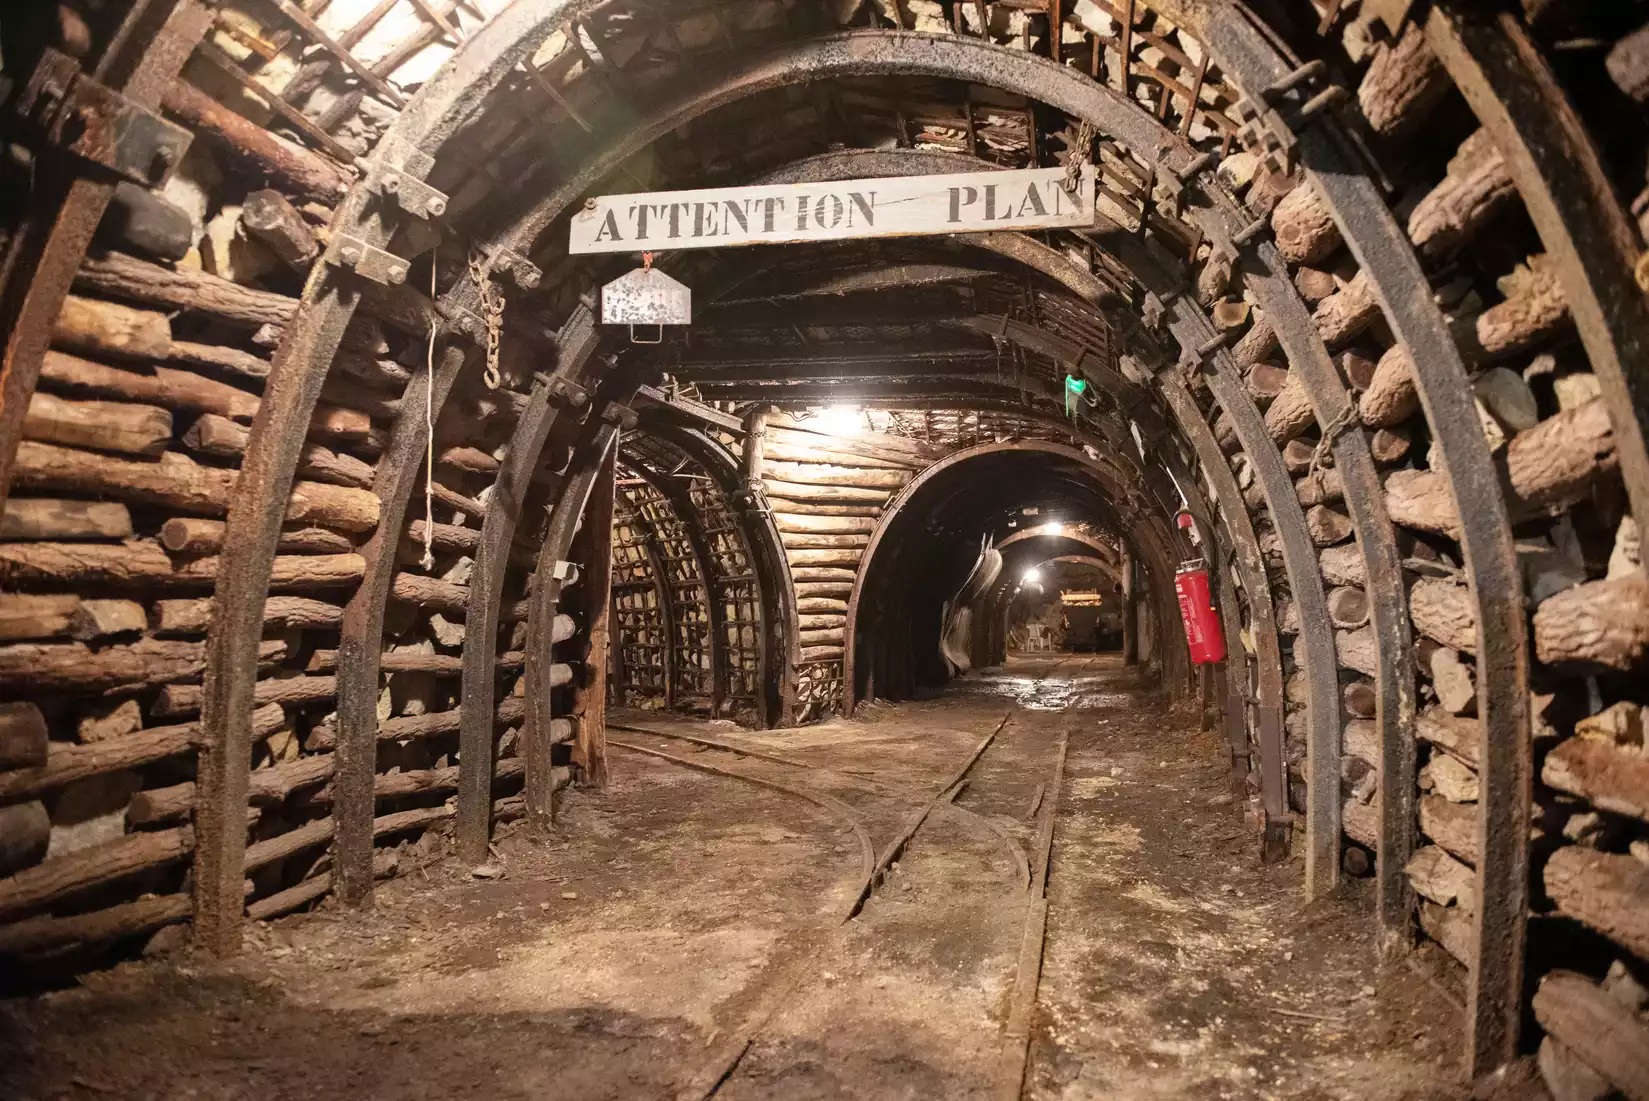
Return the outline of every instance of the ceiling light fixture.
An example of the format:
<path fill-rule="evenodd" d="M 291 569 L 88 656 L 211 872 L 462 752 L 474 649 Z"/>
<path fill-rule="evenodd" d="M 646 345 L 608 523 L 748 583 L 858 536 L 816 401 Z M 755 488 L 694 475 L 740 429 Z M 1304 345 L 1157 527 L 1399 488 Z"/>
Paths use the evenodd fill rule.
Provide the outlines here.
<path fill-rule="evenodd" d="M 862 413 L 857 407 L 841 405 L 826 407 L 818 411 L 813 419 L 817 430 L 833 435 L 841 436 L 856 435 L 862 430 Z"/>

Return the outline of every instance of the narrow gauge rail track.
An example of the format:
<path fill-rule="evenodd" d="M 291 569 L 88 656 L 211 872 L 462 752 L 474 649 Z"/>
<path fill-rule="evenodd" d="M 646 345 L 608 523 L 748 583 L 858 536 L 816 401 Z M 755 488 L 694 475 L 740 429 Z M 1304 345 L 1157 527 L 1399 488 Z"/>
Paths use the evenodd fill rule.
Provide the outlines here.
<path fill-rule="evenodd" d="M 1015 707 L 1002 716 L 940 789 L 908 821 L 903 830 L 876 856 L 858 813 L 845 802 L 815 790 L 704 763 L 629 742 L 609 739 L 608 744 L 703 772 L 746 781 L 790 794 L 828 809 L 851 822 L 861 845 L 862 886 L 840 925 L 857 918 L 891 868 L 935 810 L 941 808 L 980 823 L 1001 840 L 1016 871 L 1016 885 L 1030 896 L 999 1065 L 997 1096 L 1004 1099 L 1018 1097 L 1028 1069 L 1030 1028 L 1034 1014 L 1047 921 L 1046 883 L 1068 742 L 1068 729 L 1061 730 L 1053 770 L 1033 801 L 1031 813 L 1038 816 L 1036 852 L 1030 856 L 999 822 L 955 804 L 970 783 L 970 775 L 1021 708 Z M 718 1055 L 677 1093 L 677 1101 L 709 1101 L 735 1071 L 763 1027 L 815 976 L 814 961 L 803 953 L 786 962 L 745 1024 L 719 1046 Z M 824 767 L 737 744 L 676 731 L 614 723 L 612 729 L 677 740 L 707 750 L 765 761 L 806 772 L 824 772 Z M 1063 657 L 1033 679 L 1040 685 L 1078 658 L 1074 654 Z M 1072 674 L 1078 677 L 1097 659 L 1090 657 Z M 1074 693 L 1060 710 L 1068 711 L 1077 697 Z"/>

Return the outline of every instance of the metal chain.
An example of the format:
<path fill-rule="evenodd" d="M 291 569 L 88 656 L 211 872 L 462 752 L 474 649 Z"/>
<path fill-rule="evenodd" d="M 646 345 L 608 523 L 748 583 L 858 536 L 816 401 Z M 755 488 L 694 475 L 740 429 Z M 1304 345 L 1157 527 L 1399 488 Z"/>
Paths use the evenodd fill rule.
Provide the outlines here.
<path fill-rule="evenodd" d="M 1083 119 L 1079 124 L 1074 145 L 1068 152 L 1065 175 L 1061 185 L 1068 194 L 1075 195 L 1080 187 L 1082 169 L 1091 162 L 1091 149 L 1095 136 L 1095 130 L 1091 123 Z"/>
<path fill-rule="evenodd" d="M 469 260 L 469 272 L 479 294 L 482 314 L 487 328 L 487 359 L 484 376 L 487 387 L 497 389 L 503 384 L 499 364 L 499 350 L 502 319 L 505 304 L 502 296 L 492 282 L 482 257 L 478 254 L 472 253 Z"/>
<path fill-rule="evenodd" d="M 1328 467 L 1333 445 L 1343 433 L 1355 427 L 1360 427 L 1362 423 L 1356 402 L 1349 400 L 1340 412 L 1324 427 L 1321 437 L 1313 449 L 1306 478 L 1321 494 L 1326 488 L 1323 484 L 1323 471 Z"/>

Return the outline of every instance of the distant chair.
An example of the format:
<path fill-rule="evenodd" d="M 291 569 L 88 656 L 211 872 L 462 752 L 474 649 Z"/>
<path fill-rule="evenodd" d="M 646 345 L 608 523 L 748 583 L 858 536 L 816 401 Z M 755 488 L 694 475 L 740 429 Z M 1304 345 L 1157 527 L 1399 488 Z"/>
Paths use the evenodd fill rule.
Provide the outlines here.
<path fill-rule="evenodd" d="M 1050 648 L 1046 624 L 1033 623 L 1026 626 L 1026 640 L 1024 649 L 1028 652 L 1044 651 Z"/>

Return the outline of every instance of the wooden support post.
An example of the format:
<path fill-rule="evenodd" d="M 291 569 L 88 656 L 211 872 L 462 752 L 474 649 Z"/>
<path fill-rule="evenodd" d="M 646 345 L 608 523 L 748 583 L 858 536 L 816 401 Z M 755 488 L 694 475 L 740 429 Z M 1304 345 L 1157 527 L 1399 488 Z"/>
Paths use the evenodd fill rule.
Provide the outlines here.
<path fill-rule="evenodd" d="M 584 682 L 575 694 L 575 707 L 582 701 L 582 712 L 573 749 L 573 762 L 582 769 L 585 784 L 604 789 L 608 779 L 605 746 L 607 702 L 608 654 L 612 648 L 611 553 L 617 452 L 615 447 L 607 456 L 594 486 L 584 526 L 588 536 L 586 571 L 583 587 L 588 619 L 588 654 Z M 752 413 L 751 418 L 760 418 L 761 413 Z"/>
<path fill-rule="evenodd" d="M 1121 574 L 1123 619 L 1123 658 L 1125 665 L 1132 666 L 1139 664 L 1139 639 L 1134 560 L 1131 550 L 1124 544 L 1121 551 L 1122 561 Z"/>
<path fill-rule="evenodd" d="M 765 463 L 765 451 L 768 410 L 764 407 L 757 407 L 745 416 L 745 428 L 746 435 L 742 460 L 742 474 L 747 487 L 754 489 L 760 489 Z"/>

